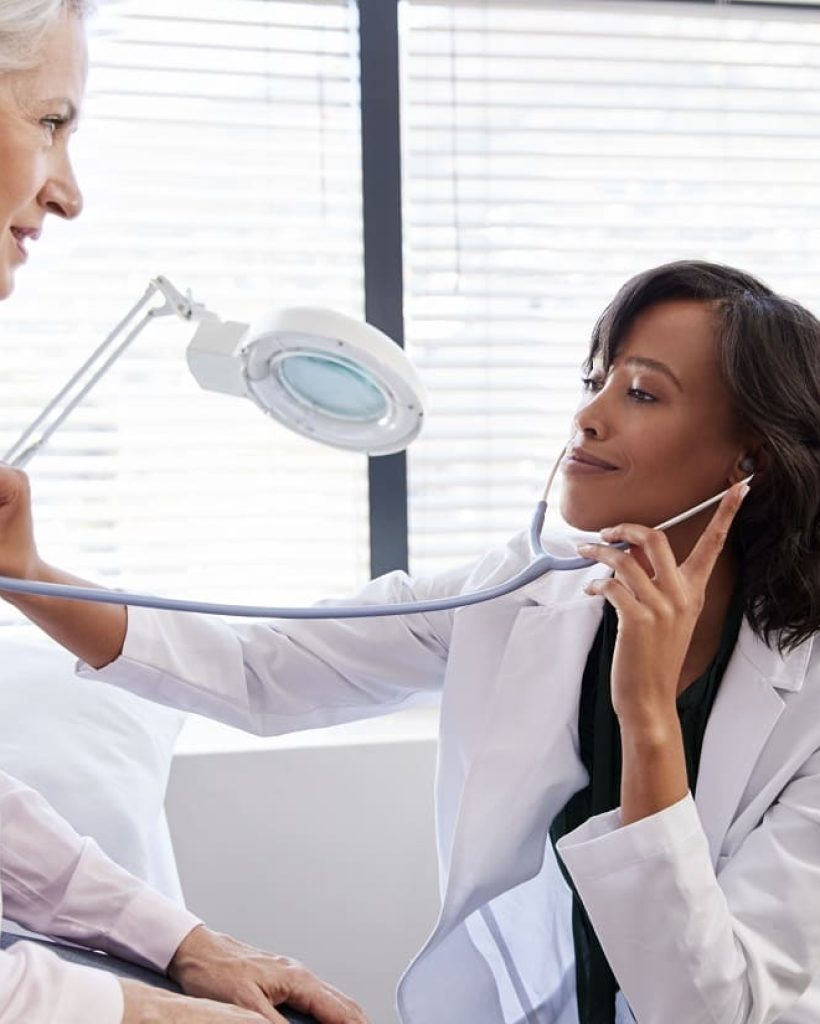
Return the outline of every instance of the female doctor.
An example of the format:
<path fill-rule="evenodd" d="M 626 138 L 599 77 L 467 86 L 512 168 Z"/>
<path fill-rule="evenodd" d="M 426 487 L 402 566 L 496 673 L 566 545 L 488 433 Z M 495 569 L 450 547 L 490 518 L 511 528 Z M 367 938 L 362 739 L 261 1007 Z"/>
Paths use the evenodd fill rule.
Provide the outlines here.
<path fill-rule="evenodd" d="M 820 1020 L 820 653 L 813 641 L 820 624 L 820 325 L 809 313 L 737 270 L 703 263 L 678 263 L 644 273 L 623 286 L 594 329 L 584 389 L 563 464 L 562 512 L 569 525 L 630 546 L 626 552 L 602 542 L 578 548 L 596 563 L 591 570 L 549 575 L 500 600 L 458 610 L 392 618 L 230 625 L 216 619 L 14 595 L 13 603 L 84 661 L 86 671 L 144 696 L 265 734 L 323 725 L 408 706 L 423 691 L 443 691 L 437 806 L 442 908 L 433 932 L 401 982 L 398 1001 L 405 1024 L 671 1024 L 795 1024 Z M 381 603 L 455 594 L 507 579 L 528 561 L 521 537 L 468 569 L 415 581 L 398 572 L 372 582 L 355 601 Z M 5 468 L 0 471 L 0 574 L 56 582 L 72 579 L 40 558 L 34 542 L 25 476 Z M 733 484 L 719 508 L 660 533 L 651 526 Z M 747 501 L 742 481 L 752 470 L 756 476 Z"/>
<path fill-rule="evenodd" d="M 14 603 L 85 662 L 84 672 L 148 697 L 264 734 L 323 725 L 408 706 L 421 691 L 443 691 L 436 813 L 443 902 L 433 933 L 401 981 L 398 1000 L 405 1024 L 769 1024 L 815 1024 L 820 1018 L 820 645 L 814 642 L 820 623 L 820 324 L 811 314 L 738 270 L 686 261 L 654 269 L 628 281 L 605 311 L 593 333 L 583 392 L 563 464 L 562 513 L 570 525 L 630 547 L 583 543 L 577 550 L 597 563 L 589 570 L 551 574 L 502 599 L 458 610 L 392 618 L 228 624 L 213 618 L 14 595 Z M 355 601 L 381 603 L 457 594 L 508 579 L 529 560 L 524 537 L 469 568 L 422 580 L 396 572 L 371 582 Z M 0 473 L 0 571 L 55 583 L 73 580 L 41 559 L 34 544 L 25 476 L 8 468 Z M 732 485 L 718 508 L 660 533 L 650 527 Z M 574 544 L 554 537 L 547 545 L 572 554 Z M 742 479 L 755 473 L 748 497 Z"/>

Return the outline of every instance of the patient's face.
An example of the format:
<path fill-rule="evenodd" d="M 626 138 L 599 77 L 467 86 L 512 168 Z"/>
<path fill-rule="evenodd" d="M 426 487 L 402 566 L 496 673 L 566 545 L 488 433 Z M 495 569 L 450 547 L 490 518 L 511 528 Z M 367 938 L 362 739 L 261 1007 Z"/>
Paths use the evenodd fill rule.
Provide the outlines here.
<path fill-rule="evenodd" d="M 720 371 L 715 326 L 711 305 L 702 301 L 678 300 L 661 303 L 640 313 L 622 341 L 610 368 L 594 368 L 574 421 L 574 433 L 569 459 L 565 459 L 561 507 L 565 520 L 580 529 L 595 531 L 627 521 L 653 526 L 709 498 L 739 479 L 738 464 L 745 448 L 730 395 Z M 714 510 L 709 510 L 693 524 L 676 528 L 680 534 L 699 533 Z"/>
<path fill-rule="evenodd" d="M 38 54 L 36 64 L 25 71 L 0 74 L 0 258 L 0 300 L 12 292 L 15 271 L 28 259 L 28 248 L 38 236 L 49 213 L 68 218 L 77 216 L 82 209 L 82 199 L 68 155 L 69 142 L 77 120 L 86 81 L 87 53 L 83 22 L 65 11 L 50 29 Z"/>

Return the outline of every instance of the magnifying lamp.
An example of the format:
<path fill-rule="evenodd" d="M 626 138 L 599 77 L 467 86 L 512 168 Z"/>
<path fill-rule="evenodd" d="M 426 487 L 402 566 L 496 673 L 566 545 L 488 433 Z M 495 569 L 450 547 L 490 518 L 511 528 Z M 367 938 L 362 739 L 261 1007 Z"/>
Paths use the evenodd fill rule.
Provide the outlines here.
<path fill-rule="evenodd" d="M 419 433 L 423 420 L 425 397 L 421 380 L 402 349 L 377 328 L 326 309 L 302 307 L 269 314 L 252 325 L 222 320 L 190 296 L 180 293 L 165 277 L 153 278 L 143 296 L 1 458 L 15 467 L 24 467 L 118 359 L 150 321 L 170 314 L 199 324 L 185 355 L 192 373 L 202 388 L 251 399 L 260 409 L 290 429 L 325 444 L 379 456 L 403 450 Z M 164 304 L 146 309 L 156 294 L 164 296 Z"/>

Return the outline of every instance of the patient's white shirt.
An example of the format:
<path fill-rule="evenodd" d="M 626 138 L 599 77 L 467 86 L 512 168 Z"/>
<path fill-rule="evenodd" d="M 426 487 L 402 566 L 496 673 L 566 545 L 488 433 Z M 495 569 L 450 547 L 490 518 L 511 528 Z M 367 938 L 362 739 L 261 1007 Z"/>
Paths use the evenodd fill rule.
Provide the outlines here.
<path fill-rule="evenodd" d="M 201 921 L 146 885 L 110 860 L 91 839 L 80 837 L 40 795 L 0 771 L 0 913 L 30 930 L 107 952 L 164 972 L 183 938 Z M 42 946 L 20 940 L 8 951 L 0 951 L 0 1024 L 120 1024 L 123 1014 L 123 993 L 117 978 L 112 974 L 63 961 Z"/>

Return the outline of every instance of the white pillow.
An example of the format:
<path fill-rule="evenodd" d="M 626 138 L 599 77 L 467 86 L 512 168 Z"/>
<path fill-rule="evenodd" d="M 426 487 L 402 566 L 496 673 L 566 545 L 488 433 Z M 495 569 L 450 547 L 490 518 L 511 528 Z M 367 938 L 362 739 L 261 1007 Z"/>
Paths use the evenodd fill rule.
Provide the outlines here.
<path fill-rule="evenodd" d="M 0 638 L 0 769 L 39 791 L 80 834 L 92 836 L 111 858 L 165 894 L 181 902 L 182 895 L 164 811 L 164 801 L 173 748 L 185 716 L 121 690 L 74 676 L 74 657 L 49 641 L 19 641 Z"/>

